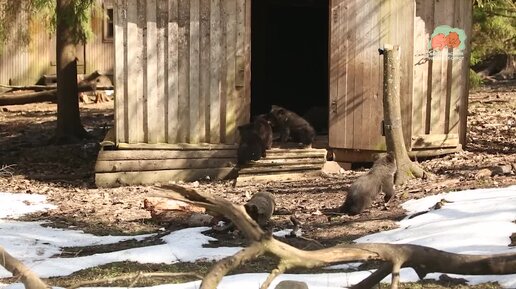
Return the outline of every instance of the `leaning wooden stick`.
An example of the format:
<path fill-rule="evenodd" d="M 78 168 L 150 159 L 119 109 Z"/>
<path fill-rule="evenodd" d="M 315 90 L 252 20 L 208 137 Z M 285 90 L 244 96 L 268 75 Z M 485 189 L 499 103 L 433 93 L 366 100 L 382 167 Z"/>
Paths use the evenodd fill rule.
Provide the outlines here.
<path fill-rule="evenodd" d="M 39 277 L 20 261 L 9 254 L 5 250 L 1 245 L 0 247 L 0 265 L 4 267 L 8 271 L 12 273 L 14 277 L 19 277 L 26 289 L 49 289 L 50 287 L 42 281 Z"/>

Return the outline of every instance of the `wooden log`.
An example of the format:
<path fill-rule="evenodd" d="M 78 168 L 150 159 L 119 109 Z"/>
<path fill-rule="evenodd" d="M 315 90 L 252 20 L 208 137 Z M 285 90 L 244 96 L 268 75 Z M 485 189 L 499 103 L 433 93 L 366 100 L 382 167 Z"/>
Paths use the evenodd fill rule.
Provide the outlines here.
<path fill-rule="evenodd" d="M 266 159 L 272 160 L 275 159 L 289 159 L 310 158 L 318 158 L 325 159 L 326 157 L 326 153 L 322 154 L 317 152 L 305 153 L 303 154 L 291 152 L 280 153 L 274 154 L 270 154 L 267 150 L 267 155 Z"/>
<path fill-rule="evenodd" d="M 273 148 L 267 151 L 267 156 L 265 159 L 269 160 L 284 159 L 314 158 L 326 159 L 327 149 L 285 149 Z"/>
<path fill-rule="evenodd" d="M 314 164 L 318 164 L 322 166 L 325 162 L 325 158 L 319 157 L 321 158 L 317 158 L 307 157 L 301 156 L 301 158 L 291 158 L 283 159 L 279 158 L 275 159 L 263 159 L 249 163 L 251 164 L 242 165 L 241 168 L 256 167 L 270 167 L 286 165 L 297 165 Z"/>
<path fill-rule="evenodd" d="M 274 173 L 283 172 L 307 171 L 310 170 L 320 170 L 322 166 L 321 164 L 307 164 L 305 165 L 284 165 L 268 167 L 252 167 L 244 168 L 239 170 L 239 175 L 250 174 Z"/>
<path fill-rule="evenodd" d="M 136 143 L 132 144 L 124 143 L 119 143 L 118 146 L 120 149 L 133 150 L 161 150 L 159 149 L 165 150 L 169 149 L 186 150 L 235 150 L 236 153 L 237 145 L 217 144 L 211 144 L 207 143 L 195 144 L 184 143 L 172 144 L 159 143 L 159 144 Z"/>
<path fill-rule="evenodd" d="M 177 200 L 171 200 L 162 198 L 150 197 L 144 199 L 144 209 L 145 209 L 151 212 L 151 214 L 156 213 L 163 211 L 181 211 L 202 213 L 206 212 L 206 209 L 202 207 L 196 206 L 192 204 L 184 202 Z"/>
<path fill-rule="evenodd" d="M 177 200 L 172 200 L 163 198 L 155 197 L 144 198 L 143 205 L 144 203 L 144 209 L 150 212 L 151 216 L 154 221 L 159 222 L 171 223 L 172 222 L 176 224 L 181 223 L 188 224 L 188 220 L 195 214 L 204 214 L 206 211 L 206 209 L 202 207 L 196 206 L 192 204 Z M 212 217 L 206 215 L 210 221 Z"/>
<path fill-rule="evenodd" d="M 436 148 L 430 149 L 424 149 L 420 150 L 416 149 L 408 152 L 408 156 L 412 159 L 419 158 L 433 157 L 438 156 L 450 154 L 462 151 L 462 145 L 459 144 L 458 146 L 450 148 L 434 149 Z"/>
<path fill-rule="evenodd" d="M 125 160 L 156 160 L 179 159 L 188 158 L 192 159 L 197 158 L 197 159 L 208 158 L 231 158 L 236 159 L 236 151 L 232 150 L 145 150 L 141 151 L 135 150 L 105 150 L 99 152 L 97 161 L 101 161 L 108 160 L 106 161 Z"/>
<path fill-rule="evenodd" d="M 235 160 L 230 158 L 224 158 L 210 159 L 212 158 L 196 159 L 185 158 L 181 159 L 155 160 L 103 160 L 96 161 L 95 171 L 99 173 L 108 172 L 120 172 L 143 171 L 153 171 L 177 169 L 197 169 L 210 168 L 233 167 L 235 164 Z"/>
<path fill-rule="evenodd" d="M 301 154 L 304 153 L 316 153 L 325 154 L 327 150 L 323 149 L 317 149 L 311 148 L 303 149 L 283 148 L 273 148 L 267 151 L 268 154 L 272 154 L 291 153 Z"/>
<path fill-rule="evenodd" d="M 249 175 L 243 175 L 238 177 L 234 185 L 238 187 L 250 185 L 254 185 L 257 183 L 280 182 L 288 182 L 297 181 L 301 179 L 307 179 L 317 177 L 321 175 L 320 171 L 316 170 L 312 170 L 308 171 L 296 172 L 277 173 L 271 174 Z"/>
<path fill-rule="evenodd" d="M 30 289 L 47 289 L 51 288 L 38 277 L 30 268 L 26 266 L 20 261 L 12 256 L 0 245 L 0 266 L 3 267 L 24 284 L 25 288 Z"/>
<path fill-rule="evenodd" d="M 0 95 L 0 105 L 17 105 L 31 103 L 39 102 L 54 101 L 56 100 L 56 94 L 57 90 L 49 90 L 36 92 L 24 93 L 11 93 Z"/>
<path fill-rule="evenodd" d="M 239 176 L 237 179 L 237 185 L 245 185 L 254 182 L 287 181 L 289 180 L 303 178 L 308 174 L 312 177 L 316 174 L 320 174 L 321 169 L 326 161 L 326 149 L 284 149 L 274 148 L 267 151 L 267 157 L 263 159 L 241 166 L 240 165 Z"/>
<path fill-rule="evenodd" d="M 7 93 L 0 95 L 0 105 L 17 105 L 31 103 L 51 101 L 55 101 L 56 99 L 57 90 L 56 87 L 52 87 L 50 90 L 34 91 L 23 93 Z M 79 92 L 93 91 L 95 88 L 90 85 L 80 85 L 79 88 Z M 109 89 L 113 89 L 113 87 L 97 87 L 97 90 Z"/>
<path fill-rule="evenodd" d="M 95 182 L 98 187 L 111 187 L 123 185 L 149 185 L 159 183 L 167 183 L 172 180 L 193 181 L 204 179 L 208 179 L 212 180 L 217 179 L 225 179 L 234 177 L 235 173 L 234 168 L 211 168 L 207 169 L 188 169 L 166 170 L 155 171 L 133 172 L 96 173 L 95 178 Z"/>
<path fill-rule="evenodd" d="M 56 89 L 57 85 L 58 84 L 44 85 L 35 85 L 17 86 L 0 84 L 0 88 L 6 88 L 12 90 L 10 91 L 25 90 L 31 90 L 38 91 L 47 90 L 51 90 Z"/>

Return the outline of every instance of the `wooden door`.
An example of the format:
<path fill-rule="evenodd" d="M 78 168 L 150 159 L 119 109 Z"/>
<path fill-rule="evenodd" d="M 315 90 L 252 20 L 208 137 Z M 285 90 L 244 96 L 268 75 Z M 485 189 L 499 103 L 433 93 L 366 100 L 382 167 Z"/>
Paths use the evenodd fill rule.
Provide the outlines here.
<path fill-rule="evenodd" d="M 385 146 L 381 128 L 381 124 L 383 116 L 381 90 L 381 65 L 378 50 L 380 43 L 380 1 L 338 0 L 332 0 L 330 4 L 330 66 L 329 137 L 329 145 L 334 148 L 373 150 L 382 150 Z"/>
<path fill-rule="evenodd" d="M 467 80 L 469 52 L 469 39 L 464 50 L 456 48 L 445 48 L 430 55 L 428 46 L 435 29 L 443 25 L 447 25 L 453 29 L 461 29 L 468 31 L 471 24 L 471 1 L 444 0 L 436 1 L 416 0 L 416 16 L 414 26 L 415 37 L 414 60 L 413 119 L 411 148 L 417 149 L 453 148 L 459 146 L 459 135 L 464 132 L 461 127 L 467 106 L 464 101 L 467 100 Z"/>
<path fill-rule="evenodd" d="M 385 44 L 399 45 L 401 49 L 400 56 L 400 70 L 401 74 L 400 93 L 403 132 L 406 145 L 410 149 L 412 119 L 413 45 L 414 40 L 413 35 L 414 7 L 413 0 L 374 0 L 370 1 L 350 0 L 332 0 L 330 14 L 330 126 L 329 145 L 334 148 L 381 151 L 386 149 L 385 140 L 382 129 L 383 111 L 382 97 L 383 61 L 377 50 Z"/>

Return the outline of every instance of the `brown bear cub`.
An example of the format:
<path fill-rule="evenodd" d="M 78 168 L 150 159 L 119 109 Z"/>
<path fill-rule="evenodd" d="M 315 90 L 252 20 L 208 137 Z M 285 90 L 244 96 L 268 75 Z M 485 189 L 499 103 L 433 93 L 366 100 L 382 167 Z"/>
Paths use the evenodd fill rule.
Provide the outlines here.
<path fill-rule="evenodd" d="M 256 161 L 262 157 L 266 157 L 266 150 L 271 148 L 272 144 L 272 129 L 265 115 L 260 115 L 255 117 L 255 122 L 239 126 L 238 129 L 240 136 L 240 141 L 237 153 L 238 164 L 245 164 L 252 160 Z"/>
<path fill-rule="evenodd" d="M 240 135 L 240 141 L 237 152 L 237 160 L 238 164 L 245 164 L 253 160 L 259 160 L 265 152 L 264 147 L 261 139 L 258 134 L 254 128 L 253 124 L 248 124 L 237 127 Z"/>
<path fill-rule="evenodd" d="M 276 105 L 272 105 L 272 108 L 269 114 L 269 118 L 271 122 L 272 127 L 278 130 L 280 134 L 280 141 L 284 143 L 290 140 L 309 146 L 311 145 L 314 139 L 315 135 L 315 131 L 313 127 L 304 119 L 295 113 L 284 108 Z"/>
<path fill-rule="evenodd" d="M 253 125 L 257 132 L 266 150 L 267 149 L 271 149 L 272 145 L 273 135 L 273 133 L 271 125 L 266 114 L 261 114 L 254 117 Z M 263 155 L 264 158 L 267 155 Z"/>
<path fill-rule="evenodd" d="M 340 212 L 350 215 L 355 215 L 360 213 L 371 206 L 372 202 L 377 195 L 382 191 L 385 193 L 384 200 L 386 205 L 394 195 L 394 175 L 396 171 L 396 160 L 392 154 L 388 153 L 382 155 L 376 160 L 368 173 L 358 178 L 350 187 L 345 202 L 339 209 Z"/>
<path fill-rule="evenodd" d="M 265 228 L 268 224 L 272 216 L 275 209 L 275 201 L 274 197 L 271 193 L 267 192 L 259 192 L 254 194 L 248 202 L 244 206 L 248 215 L 260 225 L 260 227 Z"/>

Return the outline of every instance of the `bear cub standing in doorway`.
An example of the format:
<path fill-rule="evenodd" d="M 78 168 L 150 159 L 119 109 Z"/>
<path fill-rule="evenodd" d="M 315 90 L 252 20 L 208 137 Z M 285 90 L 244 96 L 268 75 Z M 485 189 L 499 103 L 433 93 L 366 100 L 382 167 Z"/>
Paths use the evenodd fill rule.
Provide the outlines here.
<path fill-rule="evenodd" d="M 280 134 L 280 140 L 283 144 L 291 139 L 293 141 L 298 142 L 310 147 L 315 137 L 315 131 L 311 124 L 300 116 L 295 113 L 284 108 L 276 105 L 272 105 L 272 108 L 269 114 L 269 118 L 273 127 L 278 129 Z"/>
<path fill-rule="evenodd" d="M 259 115 L 255 117 L 253 124 L 251 123 L 239 126 L 238 129 L 240 136 L 240 141 L 237 154 L 238 160 L 238 164 L 245 164 L 252 160 L 256 161 L 262 157 L 266 157 L 266 150 L 271 148 L 272 144 L 272 129 L 266 115 Z"/>
<path fill-rule="evenodd" d="M 372 205 L 372 201 L 382 190 L 385 194 L 384 200 L 386 205 L 394 195 L 394 175 L 397 169 L 395 157 L 389 153 L 382 155 L 376 160 L 368 173 L 358 178 L 350 187 L 345 202 L 339 209 L 340 212 L 350 215 L 355 215 L 360 213 Z"/>

